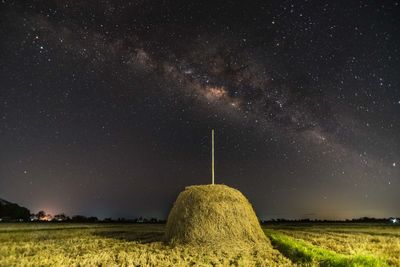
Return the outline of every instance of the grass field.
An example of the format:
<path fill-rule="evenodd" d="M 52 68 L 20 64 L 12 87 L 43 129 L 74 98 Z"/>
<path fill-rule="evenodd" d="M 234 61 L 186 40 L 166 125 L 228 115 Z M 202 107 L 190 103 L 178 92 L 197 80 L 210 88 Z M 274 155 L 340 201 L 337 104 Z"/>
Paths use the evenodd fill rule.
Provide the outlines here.
<path fill-rule="evenodd" d="M 18 224 L 9 224 L 1 223 L 0 228 L 0 266 L 231 266 L 400 266 L 400 227 L 367 224 L 349 225 L 306 224 L 294 225 L 268 225 L 263 228 L 271 243 L 248 250 L 243 250 L 236 244 L 222 248 L 214 247 L 170 246 L 163 243 L 164 225 L 131 224 L 66 224 L 58 223 Z"/>
<path fill-rule="evenodd" d="M 274 234 L 281 235 L 288 237 L 295 242 L 307 242 L 307 244 L 325 251 L 334 252 L 338 254 L 346 263 L 346 258 L 353 258 L 355 264 L 360 263 L 359 266 L 381 266 L 385 265 L 394 266 L 400 266 L 400 226 L 376 224 L 357 224 L 321 225 L 292 226 L 286 225 L 270 226 L 268 231 Z M 342 266 L 348 266 L 347 263 Z"/>

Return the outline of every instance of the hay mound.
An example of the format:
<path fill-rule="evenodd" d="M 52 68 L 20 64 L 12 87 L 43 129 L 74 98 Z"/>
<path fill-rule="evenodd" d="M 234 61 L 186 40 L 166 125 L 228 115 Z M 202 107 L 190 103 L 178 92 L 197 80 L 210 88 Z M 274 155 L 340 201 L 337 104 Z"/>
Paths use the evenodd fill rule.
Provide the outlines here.
<path fill-rule="evenodd" d="M 166 229 L 166 241 L 173 244 L 186 244 L 199 245 L 212 244 L 212 245 L 225 243 L 228 244 L 242 244 L 244 243 L 253 245 L 266 242 L 266 238 L 260 226 L 259 222 L 251 205 L 240 191 L 224 185 L 197 185 L 187 187 L 184 191 L 180 193 L 168 217 Z"/>

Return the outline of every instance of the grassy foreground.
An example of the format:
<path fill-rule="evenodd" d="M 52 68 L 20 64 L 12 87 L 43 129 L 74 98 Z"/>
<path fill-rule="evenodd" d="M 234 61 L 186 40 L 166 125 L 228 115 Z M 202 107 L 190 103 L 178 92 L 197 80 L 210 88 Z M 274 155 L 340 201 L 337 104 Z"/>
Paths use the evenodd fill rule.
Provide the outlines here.
<path fill-rule="evenodd" d="M 276 233 L 280 233 L 298 240 L 303 240 L 312 245 L 322 249 L 350 256 L 363 255 L 372 255 L 376 258 L 384 259 L 389 266 L 400 266 L 400 226 L 376 224 L 320 225 L 311 225 L 296 226 L 292 225 L 269 226 Z"/>
<path fill-rule="evenodd" d="M 0 266 L 247 266 L 388 266 L 400 266 L 400 227 L 393 227 L 378 225 L 294 225 L 271 225 L 263 228 L 271 243 L 261 246 L 254 247 L 250 250 L 244 250 L 234 243 L 223 247 L 213 246 L 170 246 L 162 243 L 165 229 L 165 225 L 105 224 L 33 224 L 1 224 L 0 226 Z"/>
<path fill-rule="evenodd" d="M 230 247 L 210 247 L 176 246 L 172 247 L 164 244 L 162 241 L 165 225 L 131 225 L 123 224 L 119 225 L 95 224 L 82 225 L 78 224 L 20 224 L 10 225 L 0 224 L 0 266 L 231 266 L 290 266 L 291 262 L 270 246 L 255 247 L 251 250 L 242 250 L 234 244 Z"/>
<path fill-rule="evenodd" d="M 346 255 L 338 253 L 337 252 L 319 247 L 300 239 L 295 239 L 284 234 L 270 230 L 265 230 L 266 234 L 270 239 L 273 245 L 282 253 L 296 263 L 301 264 L 306 264 L 324 266 L 344 266 L 342 267 L 351 266 L 387 266 L 387 262 L 384 260 L 373 255 L 364 254 Z"/>

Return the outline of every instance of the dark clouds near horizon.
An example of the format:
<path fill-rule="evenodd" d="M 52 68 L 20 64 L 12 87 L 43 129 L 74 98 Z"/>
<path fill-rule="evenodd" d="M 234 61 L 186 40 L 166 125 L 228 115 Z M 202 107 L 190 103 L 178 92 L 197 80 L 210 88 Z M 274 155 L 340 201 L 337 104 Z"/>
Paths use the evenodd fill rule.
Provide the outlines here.
<path fill-rule="evenodd" d="M 277 217 L 298 218 L 312 216 L 320 218 L 346 218 L 364 216 L 399 216 L 400 162 L 400 100 L 399 1 L 256 1 L 249 3 L 237 1 L 57 1 L 3 1 L 1 5 L 0 82 L 0 197 L 23 204 L 33 210 L 102 216 L 165 216 L 175 197 L 186 185 L 208 183 L 210 179 L 210 128 L 216 129 L 217 153 L 217 181 L 240 189 L 252 202 L 259 216 L 265 218 Z"/>

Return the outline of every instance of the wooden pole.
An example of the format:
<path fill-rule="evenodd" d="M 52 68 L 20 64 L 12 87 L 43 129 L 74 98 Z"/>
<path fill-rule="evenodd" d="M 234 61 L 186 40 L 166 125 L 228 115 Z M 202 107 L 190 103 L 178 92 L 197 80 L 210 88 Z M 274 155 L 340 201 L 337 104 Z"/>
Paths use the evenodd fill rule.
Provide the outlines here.
<path fill-rule="evenodd" d="M 214 161 L 214 129 L 212 129 L 212 184 L 214 185 L 215 180 Z"/>

